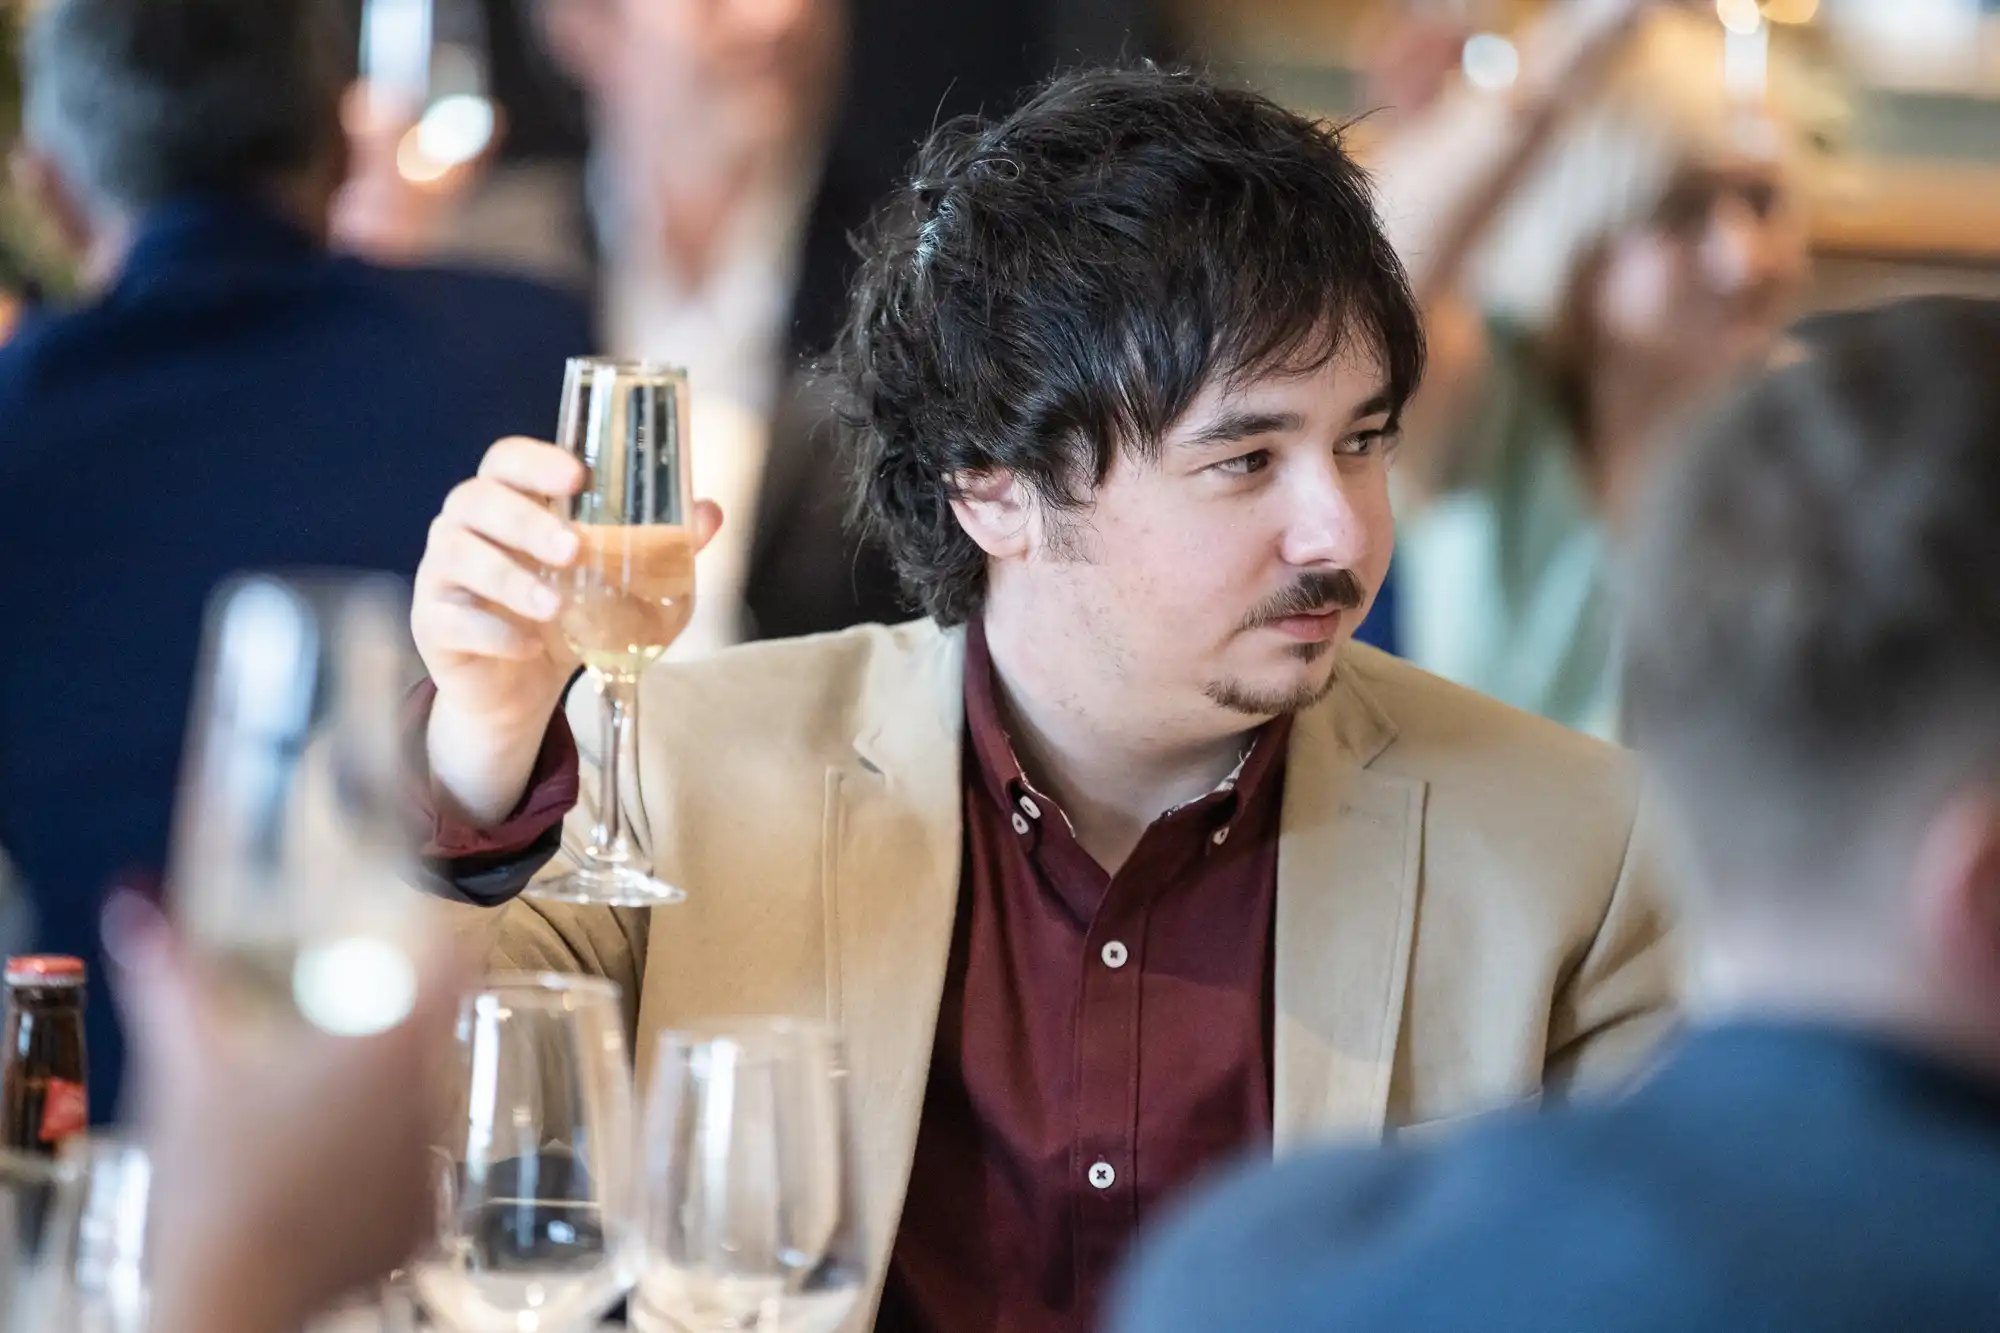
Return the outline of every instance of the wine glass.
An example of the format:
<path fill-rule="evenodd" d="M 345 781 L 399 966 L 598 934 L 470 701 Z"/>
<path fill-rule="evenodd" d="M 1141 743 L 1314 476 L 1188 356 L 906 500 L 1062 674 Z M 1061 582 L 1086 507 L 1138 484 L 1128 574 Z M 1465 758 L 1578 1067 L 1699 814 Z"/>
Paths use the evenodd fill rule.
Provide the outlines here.
<path fill-rule="evenodd" d="M 136 1143 L 110 1136 L 84 1136 L 65 1143 L 61 1160 L 74 1171 L 73 1184 L 58 1211 L 48 1250 L 54 1262 L 52 1308 L 58 1313 L 54 1325 L 77 1333 L 142 1333 L 147 1326 L 149 1294 L 147 1260 L 153 1163 L 144 1149 Z"/>
<path fill-rule="evenodd" d="M 555 501 L 556 514 L 572 523 L 581 541 L 574 565 L 547 576 L 564 601 L 557 623 L 563 641 L 586 665 L 602 699 L 602 737 L 597 821 L 579 865 L 568 873 L 531 886 L 530 895 L 555 901 L 651 907 L 684 901 L 682 891 L 655 878 L 629 844 L 619 794 L 621 765 L 631 761 L 631 726 L 639 676 L 685 629 L 693 614 L 695 553 L 691 496 L 687 382 L 682 371 L 645 363 L 579 357 L 568 361 L 557 442 L 584 463 L 588 476 L 581 493 Z"/>
<path fill-rule="evenodd" d="M 0 1328 L 40 1333 L 64 1327 L 56 1302 L 64 1266 L 57 1238 L 62 1230 L 62 1216 L 73 1208 L 78 1182 L 76 1164 L 0 1148 Z"/>
<path fill-rule="evenodd" d="M 864 1287 L 866 1257 L 849 1121 L 848 1078 L 838 1037 L 823 1025 L 801 1021 L 745 1019 L 709 1031 L 665 1033 L 661 1038 L 645 1115 L 645 1170 L 650 1194 L 646 1267 L 631 1304 L 630 1323 L 642 1333 L 709 1333 L 724 1330 L 760 1330 L 764 1333 L 833 1333 L 850 1314 Z"/>
<path fill-rule="evenodd" d="M 631 1288 L 641 1251 L 639 1190 L 631 1169 L 633 1100 L 618 989 L 601 979 L 548 975 L 496 976 L 462 1002 L 458 1026 L 454 1110 L 446 1121 L 435 1160 L 438 1215 L 437 1242 L 409 1270 L 415 1291 L 432 1318 L 459 1333 L 558 1333 L 590 1327 Z"/>
<path fill-rule="evenodd" d="M 448 170 L 475 160 L 492 142 L 499 125 L 489 93 L 490 45 L 484 10 L 478 0 L 361 0 L 360 13 L 359 77 L 369 128 L 384 136 L 393 132 L 397 174 L 415 186 L 433 185 Z"/>
<path fill-rule="evenodd" d="M 254 575 L 225 584 L 211 600 L 203 661 L 177 802 L 168 884 L 191 943 L 213 963 L 241 1017 L 265 1023 L 301 1019 L 335 1034 L 361 1035 L 393 1028 L 414 1004 L 423 908 L 412 889 L 417 832 L 408 816 L 401 743 L 403 698 L 418 673 L 407 637 L 407 591 L 389 575 Z"/>

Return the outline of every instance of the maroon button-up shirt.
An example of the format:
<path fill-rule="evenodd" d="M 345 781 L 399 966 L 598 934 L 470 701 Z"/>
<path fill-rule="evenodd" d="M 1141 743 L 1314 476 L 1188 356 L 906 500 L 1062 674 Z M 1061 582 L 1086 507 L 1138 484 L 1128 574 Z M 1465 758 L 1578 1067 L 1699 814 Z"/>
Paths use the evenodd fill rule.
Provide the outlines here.
<path fill-rule="evenodd" d="M 1006 734 L 982 632 L 968 632 L 960 904 L 909 1189 L 877 1328 L 880 1333 L 1088 1333 L 1107 1281 L 1139 1226 L 1164 1200 L 1217 1160 L 1268 1141 L 1271 1127 L 1271 963 L 1279 819 L 1288 722 L 1266 726 L 1229 784 L 1156 820 L 1116 875 L 1107 874 L 1074 839 L 1063 812 L 1022 773 Z"/>
<path fill-rule="evenodd" d="M 1138 1228 L 1164 1200 L 1216 1162 L 1269 1141 L 1271 1127 L 1272 938 L 1287 719 L 1263 727 L 1238 771 L 1214 793 L 1159 817 L 1115 876 L 1108 874 L 1076 843 L 1063 812 L 1023 774 L 1006 734 L 983 634 L 976 623 L 967 634 L 962 867 L 958 913 L 911 1177 L 876 1327 L 879 1333 L 1090 1333 L 1108 1279 Z M 432 853 L 481 872 L 545 834 L 553 796 L 574 799 L 576 757 L 558 713 L 529 793 L 500 836 L 483 838 L 441 822 L 433 827 Z"/>

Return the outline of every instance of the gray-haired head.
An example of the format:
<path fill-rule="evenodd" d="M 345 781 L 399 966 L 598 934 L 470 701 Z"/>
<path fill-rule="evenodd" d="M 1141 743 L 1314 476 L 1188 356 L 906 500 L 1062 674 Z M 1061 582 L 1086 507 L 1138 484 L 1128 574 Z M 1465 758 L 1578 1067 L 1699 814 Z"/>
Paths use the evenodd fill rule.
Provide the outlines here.
<path fill-rule="evenodd" d="M 1721 910 L 1749 907 L 1808 928 L 1904 878 L 1931 821 L 1961 793 L 2000 786 L 2000 302 L 1929 296 L 1875 309 L 1819 316 L 1799 328 L 1793 356 L 1721 407 L 1663 479 L 1636 547 L 1627 650 L 1628 696 L 1636 737 L 1686 818 L 1695 861 Z"/>
<path fill-rule="evenodd" d="M 31 16 L 24 56 L 27 96 L 24 111 L 24 137 L 57 164 L 81 205 L 94 213 L 134 215 L 189 193 L 255 193 L 307 175 L 339 161 L 339 102 L 353 65 L 347 26 L 331 0 L 40 0 Z"/>

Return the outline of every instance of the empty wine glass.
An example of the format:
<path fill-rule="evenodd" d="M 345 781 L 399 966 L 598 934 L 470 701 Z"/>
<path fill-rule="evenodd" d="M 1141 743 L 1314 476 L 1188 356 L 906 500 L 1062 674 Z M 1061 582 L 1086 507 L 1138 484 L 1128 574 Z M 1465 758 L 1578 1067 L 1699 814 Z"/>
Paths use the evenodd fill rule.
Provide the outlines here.
<path fill-rule="evenodd" d="M 446 1120 L 436 1160 L 438 1231 L 435 1246 L 409 1269 L 414 1288 L 430 1315 L 457 1333 L 558 1333 L 590 1327 L 631 1288 L 641 1254 L 639 1189 L 632 1172 L 632 1090 L 617 987 L 606 981 L 568 975 L 495 976 L 462 1003 L 457 1034 L 454 1109 Z"/>
<path fill-rule="evenodd" d="M 833 1333 L 850 1314 L 864 1287 L 866 1259 L 849 1119 L 849 1082 L 839 1041 L 828 1027 L 803 1021 L 745 1019 L 706 1031 L 663 1034 L 645 1112 L 645 1166 L 648 1188 L 647 1267 L 632 1301 L 630 1323 L 643 1333 L 718 1333 L 725 1330 L 760 1330 L 764 1333 Z"/>
<path fill-rule="evenodd" d="M 264 1020 L 303 1019 L 332 1033 L 358 1035 L 389 1029 L 406 1016 L 416 996 L 414 955 L 427 919 L 411 888 L 417 833 L 408 817 L 401 744 L 403 697 L 417 674 L 407 636 L 407 590 L 388 575 L 253 575 L 224 585 L 211 601 L 203 661 L 177 804 L 169 874 L 176 911 L 194 947 L 209 956 L 243 1015 Z"/>
<path fill-rule="evenodd" d="M 55 1266 L 52 1301 L 56 1326 L 74 1333 L 142 1333 L 147 1326 L 149 1295 L 147 1260 L 152 1187 L 152 1160 L 137 1143 L 109 1136 L 84 1136 L 65 1143 L 61 1160 L 74 1174 L 64 1205 L 58 1208 L 48 1249 Z"/>
<path fill-rule="evenodd" d="M 557 624 L 563 640 L 587 667 L 603 701 L 597 824 L 576 868 L 566 875 L 534 884 L 529 894 L 557 901 L 632 906 L 657 906 L 684 900 L 682 891 L 659 880 L 638 856 L 626 833 L 619 796 L 619 768 L 631 760 L 631 725 L 639 677 L 683 632 L 693 615 L 695 563 L 686 377 L 682 371 L 646 363 L 580 357 L 567 362 L 557 442 L 585 465 L 588 475 L 581 493 L 554 502 L 557 515 L 572 523 L 581 542 L 575 563 L 548 576 L 564 600 Z"/>

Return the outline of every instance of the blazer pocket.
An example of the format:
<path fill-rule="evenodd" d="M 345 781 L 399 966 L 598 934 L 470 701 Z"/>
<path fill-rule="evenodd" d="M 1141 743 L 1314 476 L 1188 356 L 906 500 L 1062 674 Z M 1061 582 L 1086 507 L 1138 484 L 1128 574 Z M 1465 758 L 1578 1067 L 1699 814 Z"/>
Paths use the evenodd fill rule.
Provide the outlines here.
<path fill-rule="evenodd" d="M 1454 1138 L 1468 1129 L 1496 1117 L 1524 1115 L 1539 1111 L 1544 1094 L 1538 1089 L 1521 1097 L 1472 1111 L 1449 1116 L 1411 1122 L 1392 1129 L 1385 1137 L 1386 1143 L 1422 1145 Z"/>

